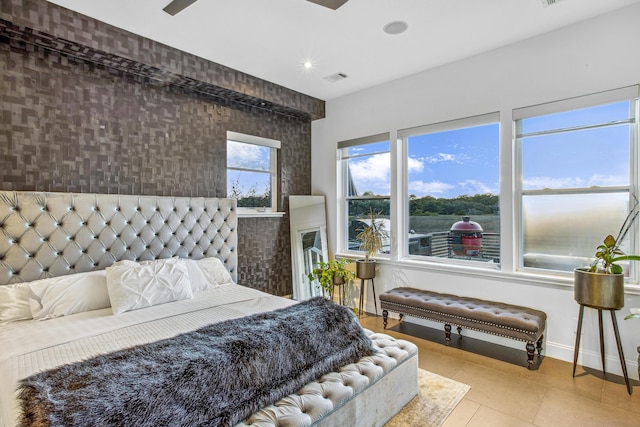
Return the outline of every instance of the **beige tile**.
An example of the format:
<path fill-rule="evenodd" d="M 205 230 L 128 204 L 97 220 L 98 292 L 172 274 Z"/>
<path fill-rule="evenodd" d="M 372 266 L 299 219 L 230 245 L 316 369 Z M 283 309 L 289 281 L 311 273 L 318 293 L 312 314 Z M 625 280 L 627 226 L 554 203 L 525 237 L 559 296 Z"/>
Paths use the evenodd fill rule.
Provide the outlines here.
<path fill-rule="evenodd" d="M 419 368 L 427 370 L 449 378 L 452 378 L 457 375 L 461 368 L 461 361 L 457 357 L 434 353 L 419 347 Z"/>
<path fill-rule="evenodd" d="M 610 405 L 636 414 L 638 420 L 638 424 L 640 427 L 640 387 L 637 386 L 633 387 L 633 392 L 630 396 L 621 377 L 618 382 L 608 381 L 604 381 L 602 397 L 602 403 Z"/>
<path fill-rule="evenodd" d="M 535 425 L 488 407 L 482 405 L 478 410 L 470 421 L 465 427 L 535 427 Z"/>
<path fill-rule="evenodd" d="M 441 427 L 461 427 L 466 426 L 476 413 L 481 406 L 477 403 L 463 398 L 445 421 Z"/>
<path fill-rule="evenodd" d="M 452 378 L 471 386 L 471 390 L 467 393 L 466 398 L 527 422 L 533 422 L 542 401 L 549 388 L 536 382 L 496 369 L 490 368 L 477 364 L 465 362 L 462 369 Z"/>
<path fill-rule="evenodd" d="M 577 367 L 575 379 L 573 376 L 573 367 L 572 363 L 566 362 L 551 358 L 545 358 L 536 371 L 532 371 L 517 373 L 523 377 L 547 386 L 574 393 L 597 401 L 601 400 L 603 389 L 603 383 L 602 378 L 583 371 L 580 366 Z"/>
<path fill-rule="evenodd" d="M 381 317 L 369 316 L 360 318 L 364 327 L 415 343 L 419 349 L 419 367 L 470 385 L 471 389 L 446 421 L 443 427 L 470 426 L 536 426 L 541 427 L 554 426 L 640 426 L 640 388 L 634 380 L 635 389 L 633 395 L 629 396 L 623 383 L 619 380 L 603 380 L 598 371 L 584 369 L 578 365 L 576 378 L 572 377 L 572 363 L 545 357 L 538 369 L 530 371 L 525 367 L 501 361 L 453 347 L 392 331 L 383 330 Z"/>
<path fill-rule="evenodd" d="M 544 399 L 534 422 L 538 426 L 542 427 L 571 426 L 594 426 L 637 427 L 640 423 L 638 415 L 573 393 L 555 389 L 551 389 Z"/>

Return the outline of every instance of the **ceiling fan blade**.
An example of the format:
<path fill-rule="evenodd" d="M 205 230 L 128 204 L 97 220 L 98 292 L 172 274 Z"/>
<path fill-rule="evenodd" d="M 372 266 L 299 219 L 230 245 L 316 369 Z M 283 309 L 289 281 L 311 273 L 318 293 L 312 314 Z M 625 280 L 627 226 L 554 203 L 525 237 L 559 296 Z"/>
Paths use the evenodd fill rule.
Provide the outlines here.
<path fill-rule="evenodd" d="M 311 2 L 331 9 L 335 10 L 345 4 L 348 0 L 306 0 Z"/>
<path fill-rule="evenodd" d="M 173 16 L 197 1 L 198 0 L 172 0 L 168 5 L 163 8 L 163 11 Z"/>

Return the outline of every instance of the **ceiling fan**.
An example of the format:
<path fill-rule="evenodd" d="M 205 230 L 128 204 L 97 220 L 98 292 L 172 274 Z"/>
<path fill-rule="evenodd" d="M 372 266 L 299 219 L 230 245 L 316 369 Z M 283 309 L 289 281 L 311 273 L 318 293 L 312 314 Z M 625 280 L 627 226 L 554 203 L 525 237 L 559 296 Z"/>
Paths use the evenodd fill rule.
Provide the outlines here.
<path fill-rule="evenodd" d="M 173 16 L 180 12 L 198 0 L 172 0 L 168 5 L 163 8 L 163 11 Z M 349 0 L 306 0 L 313 3 L 335 10 L 345 4 Z"/>

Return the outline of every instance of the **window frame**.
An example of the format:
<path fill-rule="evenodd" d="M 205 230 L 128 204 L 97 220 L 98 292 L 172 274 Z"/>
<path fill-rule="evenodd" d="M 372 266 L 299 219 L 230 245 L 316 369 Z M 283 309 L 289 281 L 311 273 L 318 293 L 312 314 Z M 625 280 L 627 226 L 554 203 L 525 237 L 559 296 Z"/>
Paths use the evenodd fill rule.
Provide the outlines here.
<path fill-rule="evenodd" d="M 391 228 L 389 237 L 391 250 L 390 254 L 377 254 L 375 257 L 390 258 L 394 248 L 394 237 L 393 226 L 394 222 L 393 201 L 393 170 L 390 165 L 390 187 L 388 196 L 350 196 L 348 193 L 349 172 L 348 165 L 348 159 L 355 156 L 348 156 L 348 152 L 349 148 L 376 143 L 389 142 L 390 164 L 392 161 L 392 157 L 393 149 L 390 137 L 390 133 L 381 133 L 365 137 L 337 142 L 337 181 L 338 197 L 340 201 L 338 204 L 338 236 L 337 240 L 339 251 L 348 254 L 356 254 L 361 255 L 365 252 L 358 250 L 351 250 L 348 246 L 348 212 L 347 205 L 350 200 L 389 200 L 390 206 L 390 220 Z M 366 156 L 384 153 L 386 152 L 367 153 Z"/>
<path fill-rule="evenodd" d="M 500 112 L 497 111 L 483 114 L 449 120 L 398 130 L 397 134 L 399 149 L 402 154 L 402 168 L 401 175 L 403 191 L 399 193 L 398 206 L 402 220 L 399 228 L 403 230 L 398 239 L 398 258 L 425 263 L 434 263 L 448 265 L 456 265 L 472 267 L 487 270 L 500 270 L 502 263 L 482 263 L 478 261 L 425 255 L 409 255 L 409 218 L 410 214 L 408 184 L 409 179 L 408 175 L 409 137 L 458 130 L 493 124 L 498 124 L 498 149 L 499 157 L 497 166 L 499 178 L 501 173 L 500 145 L 501 141 L 501 121 Z M 502 261 L 502 237 L 503 233 L 499 233 L 500 237 L 500 258 Z M 499 188 L 498 197 L 501 197 Z"/>
<path fill-rule="evenodd" d="M 340 150 L 348 144 L 371 142 L 383 140 L 378 135 L 389 135 L 390 149 L 390 183 L 391 255 L 379 261 L 401 268 L 413 268 L 447 274 L 452 273 L 486 278 L 490 280 L 503 280 L 507 278 L 532 285 L 565 287 L 573 285 L 573 273 L 554 270 L 528 269 L 524 271 L 522 267 L 522 242 L 521 169 L 519 162 L 521 153 L 516 142 L 516 120 L 524 114 L 543 115 L 551 105 L 555 107 L 552 113 L 623 100 L 636 100 L 634 136 L 630 154 L 630 168 L 633 177 L 630 183 L 631 192 L 640 200 L 640 136 L 640 104 L 637 100 L 640 94 L 640 84 L 626 87 L 516 108 L 510 106 L 489 114 L 499 114 L 499 149 L 500 269 L 489 269 L 477 263 L 461 265 L 455 262 L 442 262 L 435 258 L 408 256 L 408 222 L 409 208 L 407 145 L 403 143 L 404 133 L 425 127 L 419 126 L 402 129 L 391 126 L 389 132 L 366 137 L 337 142 L 336 205 L 337 222 L 336 255 L 356 258 L 363 253 L 348 250 L 346 241 L 347 229 L 343 187 L 344 181 Z M 640 221 L 632 233 L 631 253 L 640 252 Z M 627 280 L 625 285 L 636 291 L 640 291 L 640 268 L 636 268 L 638 276 Z M 448 120 L 434 121 L 432 125 L 445 124 L 459 119 Z M 585 105 L 585 100 L 591 101 Z"/>
<path fill-rule="evenodd" d="M 281 142 L 277 140 L 231 131 L 227 131 L 227 148 L 229 141 L 238 143 L 255 145 L 269 148 L 270 156 L 269 172 L 264 171 L 250 170 L 242 168 L 228 167 L 228 153 L 227 155 L 225 177 L 227 179 L 229 170 L 263 173 L 270 175 L 271 206 L 265 208 L 259 207 L 238 207 L 237 211 L 240 216 L 259 215 L 265 215 L 271 213 L 277 213 L 279 196 L 278 173 L 278 153 L 281 148 Z M 228 181 L 225 187 L 227 197 L 229 197 L 228 190 Z"/>
<path fill-rule="evenodd" d="M 515 252 L 514 271 L 541 276 L 572 276 L 574 272 L 524 266 L 524 200 L 525 196 L 573 195 L 583 195 L 599 193 L 616 193 L 627 192 L 630 201 L 634 197 L 640 200 L 638 192 L 639 182 L 638 170 L 640 162 L 638 146 L 638 117 L 639 113 L 638 94 L 638 85 L 627 87 L 516 109 L 512 113 L 512 136 L 514 155 L 514 216 L 515 220 L 513 237 Z M 630 125 L 629 178 L 629 185 L 603 186 L 595 188 L 589 187 L 545 189 L 523 189 L 523 154 L 522 143 L 524 138 L 542 134 L 550 134 L 582 129 L 592 129 L 612 125 L 625 123 Z M 538 132 L 522 133 L 521 126 L 522 120 L 537 117 L 604 105 L 624 101 L 630 101 L 632 111 L 629 119 L 610 123 L 593 125 L 583 125 L 565 128 L 558 128 Z M 639 224 L 635 223 L 629 233 L 631 253 L 638 253 L 638 238 Z M 640 277 L 640 269 L 634 267 L 632 275 L 626 281 L 637 284 Z M 593 242 L 594 251 L 599 242 Z"/>

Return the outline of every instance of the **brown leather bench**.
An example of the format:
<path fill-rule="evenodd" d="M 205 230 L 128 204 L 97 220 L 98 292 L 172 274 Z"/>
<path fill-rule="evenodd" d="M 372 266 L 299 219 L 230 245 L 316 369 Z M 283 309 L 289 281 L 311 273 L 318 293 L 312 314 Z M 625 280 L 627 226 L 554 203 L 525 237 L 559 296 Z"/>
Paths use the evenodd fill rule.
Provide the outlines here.
<path fill-rule="evenodd" d="M 379 298 L 383 316 L 385 330 L 388 322 L 388 311 L 399 312 L 401 322 L 404 315 L 414 316 L 444 323 L 446 344 L 449 345 L 451 338 L 451 325 L 456 325 L 460 335 L 463 327 L 525 342 L 528 359 L 528 368 L 532 370 L 536 346 L 540 356 L 542 349 L 543 334 L 546 324 L 546 314 L 541 311 L 526 307 L 454 295 L 407 287 L 400 287 L 382 293 Z"/>

